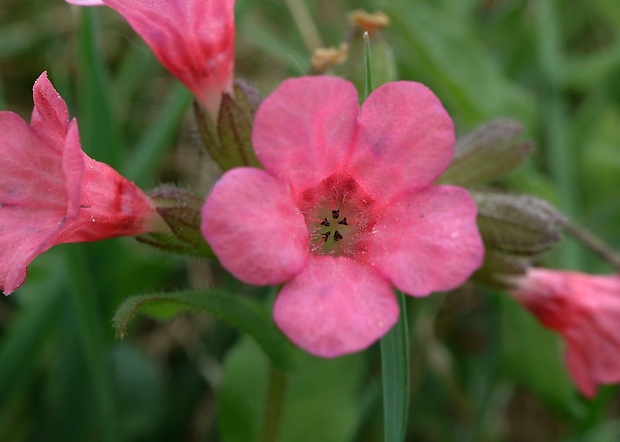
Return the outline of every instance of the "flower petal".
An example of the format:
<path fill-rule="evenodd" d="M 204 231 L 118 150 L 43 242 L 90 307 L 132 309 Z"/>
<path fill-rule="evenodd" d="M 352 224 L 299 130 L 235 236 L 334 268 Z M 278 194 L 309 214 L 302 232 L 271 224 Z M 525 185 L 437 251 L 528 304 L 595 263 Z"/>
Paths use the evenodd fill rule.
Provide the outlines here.
<path fill-rule="evenodd" d="M 202 210 L 202 233 L 225 268 L 238 278 L 247 283 L 258 285 L 278 284 L 295 275 L 306 263 L 308 244 L 308 231 L 303 217 L 292 200 L 285 183 L 258 169 L 248 168 L 237 168 L 229 171 L 216 183 L 211 193 L 207 198 Z"/>
<path fill-rule="evenodd" d="M 0 112 L 0 227 L 0 289 L 9 295 L 23 283 L 26 276 L 26 268 L 35 257 L 57 244 L 65 242 L 92 241 L 123 235 L 135 235 L 154 230 L 160 218 L 148 197 L 134 185 L 108 166 L 88 158 L 81 149 L 76 119 L 69 123 L 67 106 L 43 73 L 34 85 L 34 107 L 31 126 L 12 112 Z"/>
<path fill-rule="evenodd" d="M 322 357 L 335 357 L 365 349 L 385 334 L 398 321 L 399 307 L 390 284 L 371 268 L 347 258 L 339 257 L 317 256 L 311 258 L 305 268 L 283 287 L 276 300 L 274 307 L 274 318 L 276 323 L 292 342 L 314 355 Z"/>
<path fill-rule="evenodd" d="M 60 152 L 65 140 L 69 124 L 69 113 L 65 102 L 55 89 L 49 80 L 46 72 L 43 72 L 34 83 L 33 90 L 33 94 L 34 108 L 31 117 L 31 128 L 40 136 L 46 139 L 50 148 L 57 148 L 59 153 Z"/>
<path fill-rule="evenodd" d="M 86 156 L 82 150 L 78 130 L 77 121 L 74 119 L 70 124 L 64 143 L 64 149 L 62 159 L 62 163 L 67 199 L 66 218 L 71 219 L 78 218 L 81 206 L 82 182 L 85 170 L 85 160 Z M 107 183 L 113 183 L 116 181 L 108 180 Z"/>
<path fill-rule="evenodd" d="M 274 175 L 289 182 L 296 192 L 314 185 L 341 167 L 344 162 L 352 144 L 356 128 L 358 112 L 357 92 L 351 83 L 336 77 L 319 76 L 288 79 L 262 103 L 256 115 L 252 136 L 254 148 L 258 158 L 268 171 Z"/>
<path fill-rule="evenodd" d="M 416 188 L 428 186 L 447 168 L 454 154 L 454 133 L 452 121 L 436 96 L 424 85 L 413 82 L 401 81 L 383 85 L 374 91 L 363 104 L 359 120 L 359 137 L 350 161 L 350 170 L 364 190 L 373 196 L 388 199 L 397 192 L 412 187 Z"/>
<path fill-rule="evenodd" d="M 460 285 L 481 265 L 484 251 L 482 242 L 476 224 L 476 206 L 467 191 L 458 187 L 444 186 L 435 186 L 425 190 L 408 192 L 396 198 L 386 209 L 381 219 L 375 227 L 369 243 L 366 260 L 391 280 L 396 287 L 413 296 L 425 296 L 434 291 L 449 290 Z"/>
<path fill-rule="evenodd" d="M 560 333 L 567 342 L 566 361 L 571 376 L 582 393 L 591 399 L 595 394 L 597 385 L 620 382 L 620 337 L 617 332 L 620 321 L 620 276 L 594 276 L 581 273 L 537 268 L 532 268 L 522 277 L 515 280 L 515 286 L 511 291 L 512 296 L 538 318 L 542 325 Z"/>
<path fill-rule="evenodd" d="M 26 276 L 26 267 L 34 258 L 41 243 L 48 243 L 48 238 L 56 236 L 66 212 L 67 197 L 65 192 L 60 150 L 46 142 L 45 138 L 39 136 L 16 114 L 9 112 L 0 112 L 0 152 L 2 156 L 0 163 L 0 245 L 0 289 L 7 295 L 21 286 Z"/>
<path fill-rule="evenodd" d="M 145 41 L 163 65 L 192 91 L 208 110 L 211 116 L 216 119 L 222 93 L 231 90 L 234 58 L 234 38 L 235 34 L 234 15 L 234 0 L 104 0 L 105 4 L 120 13 L 132 27 Z"/>
<path fill-rule="evenodd" d="M 613 311 L 609 311 L 600 306 L 602 312 L 593 317 L 596 313 L 592 311 L 585 311 L 581 313 L 566 311 L 562 312 L 569 317 L 563 319 L 571 325 L 562 331 L 567 341 L 566 362 L 571 376 L 583 394 L 591 399 L 595 394 L 597 384 L 608 384 L 620 382 L 620 337 L 616 334 L 620 317 L 617 306 Z M 607 325 L 613 325 L 609 329 Z"/>

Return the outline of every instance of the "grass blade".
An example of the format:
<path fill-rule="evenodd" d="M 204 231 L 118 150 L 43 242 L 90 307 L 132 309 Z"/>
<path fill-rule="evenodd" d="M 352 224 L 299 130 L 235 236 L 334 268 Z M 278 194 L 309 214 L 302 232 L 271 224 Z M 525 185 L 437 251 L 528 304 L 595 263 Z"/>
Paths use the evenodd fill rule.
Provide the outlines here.
<path fill-rule="evenodd" d="M 400 291 L 396 293 L 400 307 L 400 318 L 396 325 L 381 339 L 381 353 L 383 388 L 384 428 L 384 442 L 401 442 L 405 440 L 409 408 L 409 349 L 407 319 L 405 297 Z"/>

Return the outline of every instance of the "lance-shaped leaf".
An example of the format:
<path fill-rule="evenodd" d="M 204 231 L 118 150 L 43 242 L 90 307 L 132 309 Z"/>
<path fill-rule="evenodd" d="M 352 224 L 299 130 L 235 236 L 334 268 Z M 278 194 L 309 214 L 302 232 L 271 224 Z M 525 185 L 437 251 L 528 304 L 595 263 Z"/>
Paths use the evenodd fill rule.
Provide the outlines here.
<path fill-rule="evenodd" d="M 198 291 L 189 290 L 167 293 L 141 295 L 131 297 L 125 300 L 118 308 L 113 319 L 117 334 L 121 337 L 125 336 L 129 324 L 134 317 L 139 314 L 145 315 L 158 320 L 167 320 L 186 312 L 199 312 L 211 315 L 226 322 L 240 331 L 253 337 L 264 350 L 275 366 L 282 370 L 290 371 L 295 368 L 297 351 L 281 332 L 276 327 L 268 311 L 256 302 L 220 290 Z"/>
<path fill-rule="evenodd" d="M 501 176 L 509 172 L 517 166 L 533 151 L 534 147 L 532 141 L 522 141 L 522 127 L 519 123 L 509 119 L 498 119 L 485 124 L 466 136 L 458 140 L 453 161 L 448 169 L 437 182 L 441 184 L 453 184 L 466 187 L 479 185 Z"/>

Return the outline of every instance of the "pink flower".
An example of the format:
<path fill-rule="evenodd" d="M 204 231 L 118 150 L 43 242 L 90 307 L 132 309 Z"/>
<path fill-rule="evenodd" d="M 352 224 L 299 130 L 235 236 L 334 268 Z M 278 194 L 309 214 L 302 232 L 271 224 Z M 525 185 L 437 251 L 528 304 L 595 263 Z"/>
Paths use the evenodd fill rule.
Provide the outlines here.
<path fill-rule="evenodd" d="M 74 242 L 94 241 L 120 236 L 141 234 L 154 229 L 160 218 L 150 201 L 132 182 L 128 181 L 107 165 L 90 159 L 81 149 L 76 119 L 69 122 L 66 104 L 43 73 L 35 82 L 33 90 L 34 106 L 30 125 L 13 112 L 0 112 L 0 210 L 0 289 L 8 296 L 25 281 L 27 267 L 34 258 L 56 244 Z"/>
<path fill-rule="evenodd" d="M 464 188 L 430 185 L 446 169 L 453 155 L 454 138 L 452 121 L 435 96 L 423 85 L 411 82 L 390 83 L 375 90 L 360 109 L 354 85 L 334 77 L 306 77 L 285 81 L 259 108 L 252 133 L 255 153 L 266 169 L 234 168 L 221 177 L 202 208 L 202 232 L 225 268 L 242 281 L 257 285 L 284 284 L 274 305 L 274 321 L 292 341 L 309 352 L 322 357 L 332 357 L 364 349 L 386 333 L 398 320 L 398 306 L 391 285 L 413 296 L 424 296 L 433 291 L 450 290 L 462 284 L 481 263 L 483 248 L 476 224 L 476 207 Z"/>
<path fill-rule="evenodd" d="M 231 91 L 234 59 L 234 39 L 235 35 L 234 14 L 234 0 L 65 0 L 70 3 L 82 6 L 91 6 L 106 5 L 114 9 L 123 16 L 132 27 L 145 41 L 163 65 L 187 87 L 206 108 L 216 121 L 222 93 Z"/>
<path fill-rule="evenodd" d="M 567 343 L 566 361 L 570 374 L 582 393 L 589 398 L 595 396 L 597 384 L 608 384 L 620 381 L 620 276 L 595 276 L 579 273 L 534 268 L 529 270 L 526 275 L 517 281 L 517 287 L 512 293 L 515 299 L 535 315 L 544 326 L 560 333 Z"/>

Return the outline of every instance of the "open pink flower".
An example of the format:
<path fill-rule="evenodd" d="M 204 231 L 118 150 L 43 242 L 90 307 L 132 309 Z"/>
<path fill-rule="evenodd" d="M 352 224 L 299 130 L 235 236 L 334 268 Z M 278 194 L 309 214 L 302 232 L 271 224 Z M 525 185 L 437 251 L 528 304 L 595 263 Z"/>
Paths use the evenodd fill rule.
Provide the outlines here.
<path fill-rule="evenodd" d="M 590 398 L 596 394 L 596 385 L 620 382 L 620 276 L 596 276 L 580 273 L 535 268 L 529 270 L 525 276 L 518 280 L 517 287 L 512 293 L 516 300 L 538 318 L 542 325 L 560 333 L 567 343 L 566 361 L 570 374 L 582 393 Z"/>
<path fill-rule="evenodd" d="M 293 342 L 317 356 L 332 357 L 364 349 L 386 333 L 398 319 L 398 306 L 391 285 L 413 296 L 424 296 L 433 291 L 453 289 L 463 283 L 481 263 L 483 248 L 476 224 L 476 207 L 466 190 L 455 187 L 430 185 L 445 169 L 453 156 L 454 134 L 451 120 L 437 98 L 422 84 L 396 81 L 374 90 L 360 110 L 354 85 L 335 77 L 306 77 L 286 80 L 259 108 L 253 128 L 254 149 L 265 170 L 239 167 L 228 172 L 217 182 L 202 209 L 202 232 L 225 268 L 246 283 L 264 285 L 285 283 L 274 305 L 274 321 Z"/>
<path fill-rule="evenodd" d="M 136 32 L 144 39 L 161 63 L 188 88 L 205 107 L 213 118 L 217 118 L 222 93 L 231 90 L 233 73 L 235 28 L 234 21 L 234 0 L 65 0 L 70 3 L 82 6 L 95 6 L 106 5 L 114 9 L 123 16 Z"/>
<path fill-rule="evenodd" d="M 35 82 L 33 90 L 34 106 L 30 125 L 13 112 L 0 112 L 0 227 L 0 289 L 8 296 L 25 281 L 27 265 L 37 256 L 57 244 L 100 240 L 112 237 L 141 234 L 154 229 L 158 225 L 160 218 L 150 201 L 132 182 L 128 181 L 107 165 L 90 159 L 81 149 L 76 120 L 70 121 L 66 105 L 44 73 Z"/>

